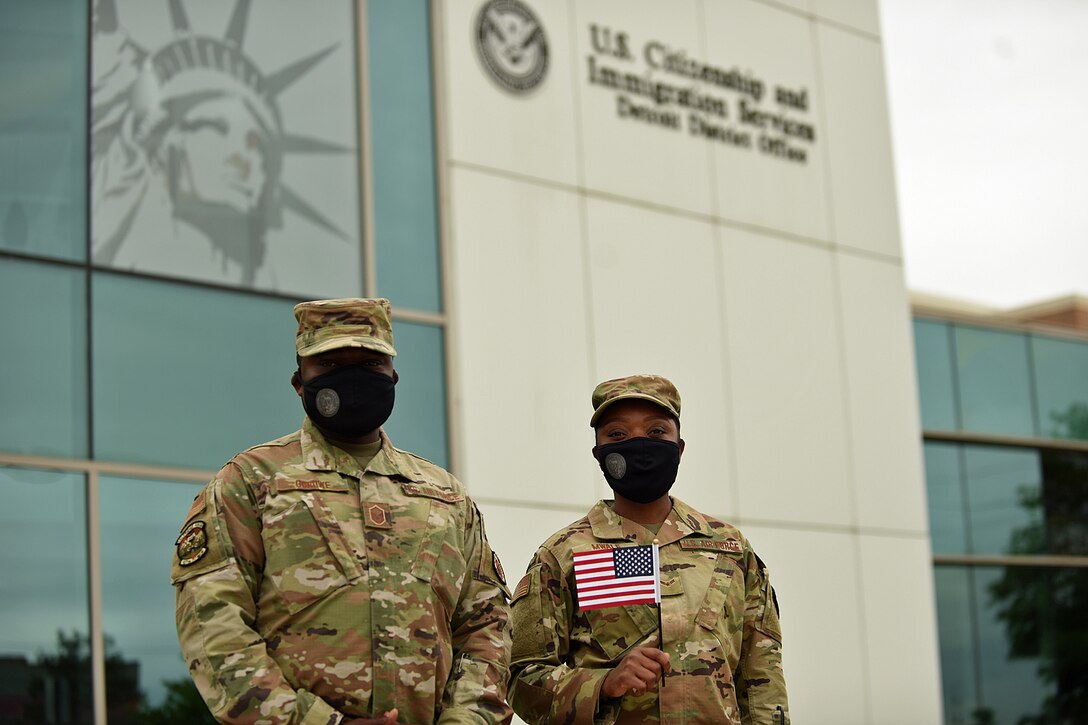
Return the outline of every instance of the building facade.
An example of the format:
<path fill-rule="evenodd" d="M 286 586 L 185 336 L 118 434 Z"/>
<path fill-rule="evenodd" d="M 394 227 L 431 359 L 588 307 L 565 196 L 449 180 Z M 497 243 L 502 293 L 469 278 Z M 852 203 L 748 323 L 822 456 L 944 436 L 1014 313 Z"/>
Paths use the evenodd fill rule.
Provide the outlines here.
<path fill-rule="evenodd" d="M 949 724 L 1079 722 L 1088 712 L 1088 631 L 1081 613 L 1088 598 L 1088 496 L 1088 326 L 1083 323 L 1084 300 L 1069 300 L 999 315 L 919 303 L 914 322 L 938 616 L 945 719 Z"/>
<path fill-rule="evenodd" d="M 671 3 L 553 0 L 375 0 L 313 4 L 198 0 L 20 1 L 0 7 L 0 296 L 1 366 L 0 485 L 6 504 L 0 529 L 2 716 L 9 721 L 123 723 L 164 712 L 185 695 L 186 671 L 176 648 L 167 564 L 181 518 L 202 482 L 234 452 L 298 428 L 302 411 L 287 383 L 293 367 L 291 305 L 304 298 L 385 295 L 394 303 L 400 385 L 388 430 L 395 443 L 452 468 L 481 506 L 493 544 L 514 579 L 542 540 L 609 493 L 590 453 L 589 396 L 596 381 L 636 372 L 666 374 L 680 387 L 687 447 L 674 493 L 701 510 L 739 525 L 768 564 L 781 603 L 791 707 L 797 723 L 941 723 L 937 626 L 909 311 L 899 242 L 880 33 L 875 0 L 687 0 Z"/>

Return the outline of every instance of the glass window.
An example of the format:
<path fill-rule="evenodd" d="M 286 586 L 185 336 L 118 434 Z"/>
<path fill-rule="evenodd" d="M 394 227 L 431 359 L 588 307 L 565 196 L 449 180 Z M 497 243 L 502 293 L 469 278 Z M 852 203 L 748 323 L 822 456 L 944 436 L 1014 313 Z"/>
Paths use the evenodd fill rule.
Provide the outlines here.
<path fill-rule="evenodd" d="M 1007 725 L 1076 722 L 1088 711 L 1088 627 L 1081 612 L 1088 593 L 1088 569 L 1060 568 L 939 566 L 935 576 L 945 717 L 946 723 Z"/>
<path fill-rule="evenodd" d="M 977 554 L 1032 554 L 1045 552 L 1043 513 L 1040 501 L 1042 486 L 1039 453 L 1033 449 L 1017 449 L 992 446 L 964 446 L 964 462 L 967 484 L 966 500 L 970 524 L 970 552 Z"/>
<path fill-rule="evenodd" d="M 927 487 L 931 537 L 933 554 L 960 554 L 968 552 L 968 545 L 962 486 L 960 446 L 946 443 L 928 442 L 924 444 L 925 474 Z"/>
<path fill-rule="evenodd" d="M 1036 435 L 1032 408 L 1028 369 L 1027 339 L 1025 335 L 966 326 L 955 326 L 954 333 L 962 423 L 962 429 L 972 432 L 1024 436 Z"/>
<path fill-rule="evenodd" d="M 297 430 L 305 414 L 289 380 L 295 367 L 294 352 L 295 323 L 291 302 L 100 273 L 93 277 L 93 334 L 95 458 L 215 470 L 238 451 Z"/>
<path fill-rule="evenodd" d="M 178 646 L 174 615 L 175 605 L 174 592 L 169 581 L 169 569 L 174 542 L 194 497 L 201 488 L 201 484 L 107 477 L 100 478 L 100 527 L 103 613 L 103 630 L 110 640 L 115 666 L 107 669 L 107 697 L 111 707 L 111 723 L 162 722 L 160 710 L 168 700 L 174 705 L 185 697 L 199 699 Z"/>
<path fill-rule="evenodd" d="M 396 306 L 435 312 L 441 311 L 440 295 L 430 41 L 429 4 L 426 0 L 372 0 L 366 4 L 373 186 L 374 228 L 376 243 L 378 291 Z"/>
<path fill-rule="evenodd" d="M 394 445 L 424 457 L 440 466 L 448 467 L 448 447 L 446 431 L 445 385 L 442 328 L 396 320 L 394 324 L 395 344 L 398 354 L 394 361 L 400 379 L 396 387 L 396 401 L 393 414 L 385 427 Z"/>
<path fill-rule="evenodd" d="M 3 0 L 0 4 L 0 248 L 71 260 L 86 259 L 85 216 L 85 161 L 86 35 L 88 3 L 80 1 Z"/>
<path fill-rule="evenodd" d="M 4 354 L 0 356 L 0 397 L 3 413 L 0 417 L 0 449 L 25 454 L 85 457 L 87 452 L 87 392 L 85 314 L 85 275 L 81 270 L 8 258 L 0 262 L 0 327 L 4 332 Z"/>
<path fill-rule="evenodd" d="M 963 567 L 938 566 L 934 571 L 938 621 L 939 648 L 945 721 L 951 725 L 975 725 L 971 716 L 977 701 L 977 686 L 975 651 L 973 632 L 973 610 L 968 571 Z"/>
<path fill-rule="evenodd" d="M 1034 366 L 1034 374 L 1041 435 L 1049 437 L 1088 440 L 1088 344 L 1052 338 L 1033 336 L 1031 342 Z"/>
<path fill-rule="evenodd" d="M 297 3 L 286 0 L 223 3 L 118 1 L 98 3 L 92 35 L 92 257 L 95 265 L 293 295 L 340 296 L 358 294 L 362 286 L 357 78 L 354 2 Z"/>
<path fill-rule="evenodd" d="M 950 326 L 944 323 L 922 320 L 914 320 L 915 349 L 922 423 L 925 430 L 954 430 L 958 428 L 956 417 L 956 404 L 953 379 L 953 365 L 950 340 Z"/>
<path fill-rule="evenodd" d="M 0 467 L 0 489 L 5 504 L 0 509 L 0 658 L 0 720 L 7 722 L 47 723 L 93 723 L 88 614 L 85 487 L 83 475 L 47 471 Z"/>

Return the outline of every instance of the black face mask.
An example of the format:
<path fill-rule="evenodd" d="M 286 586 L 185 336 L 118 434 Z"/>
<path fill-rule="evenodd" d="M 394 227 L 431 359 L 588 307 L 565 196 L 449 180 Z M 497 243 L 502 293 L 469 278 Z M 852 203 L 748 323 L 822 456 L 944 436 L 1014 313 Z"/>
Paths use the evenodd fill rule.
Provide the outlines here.
<path fill-rule="evenodd" d="M 677 476 L 680 454 L 679 444 L 671 441 L 640 437 L 599 446 L 594 449 L 600 466 L 609 485 L 617 495 L 638 503 L 650 503 L 665 495 L 671 488 Z"/>
<path fill-rule="evenodd" d="M 356 438 L 379 428 L 389 417 L 393 409 L 395 394 L 395 382 L 392 377 L 360 366 L 343 366 L 302 383 L 304 409 L 315 425 L 322 430 L 343 438 Z"/>

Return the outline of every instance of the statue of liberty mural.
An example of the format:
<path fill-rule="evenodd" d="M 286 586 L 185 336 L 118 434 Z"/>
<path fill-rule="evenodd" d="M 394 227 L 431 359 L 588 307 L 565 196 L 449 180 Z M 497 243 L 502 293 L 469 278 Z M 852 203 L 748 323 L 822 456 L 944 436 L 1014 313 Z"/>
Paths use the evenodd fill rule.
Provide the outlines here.
<path fill-rule="evenodd" d="M 240 286 L 280 289 L 284 272 L 270 263 L 268 232 L 281 227 L 286 208 L 343 242 L 354 240 L 292 189 L 283 180 L 284 156 L 293 153 L 351 153 L 349 147 L 285 132 L 277 97 L 336 49 L 335 44 L 266 75 L 243 50 L 251 0 L 236 0 L 222 38 L 194 33 L 181 0 L 166 0 L 161 7 L 171 23 L 173 39 L 152 52 L 146 48 L 125 24 L 114 0 L 96 0 L 93 21 L 91 138 L 92 158 L 92 260 L 99 265 Z M 141 21 L 146 25 L 150 2 L 141 8 Z"/>

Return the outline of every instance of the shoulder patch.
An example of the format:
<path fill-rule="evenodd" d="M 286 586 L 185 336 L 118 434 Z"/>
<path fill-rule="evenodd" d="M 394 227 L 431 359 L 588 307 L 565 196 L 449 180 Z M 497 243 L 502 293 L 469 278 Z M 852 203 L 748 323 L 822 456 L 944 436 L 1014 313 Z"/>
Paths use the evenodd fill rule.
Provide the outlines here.
<path fill-rule="evenodd" d="M 686 538 L 679 541 L 681 548 L 687 550 L 699 550 L 722 551 L 733 553 L 743 553 L 743 548 L 740 542 L 735 539 L 719 540 L 696 538 Z"/>
<path fill-rule="evenodd" d="M 187 525 L 183 530 L 175 543 L 177 552 L 178 564 L 183 567 L 190 566 L 203 558 L 208 551 L 208 541 L 205 521 L 197 520 Z"/>
<path fill-rule="evenodd" d="M 501 584 L 505 586 L 507 583 L 505 578 L 505 574 L 500 561 L 496 553 L 492 550 L 492 559 L 493 567 Z"/>

